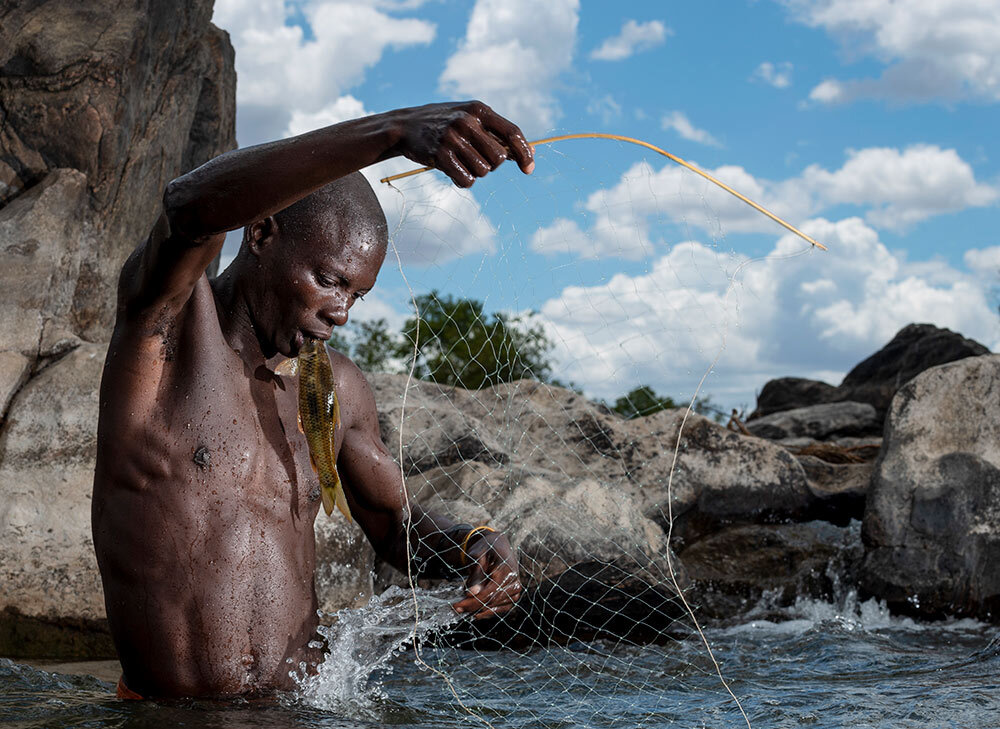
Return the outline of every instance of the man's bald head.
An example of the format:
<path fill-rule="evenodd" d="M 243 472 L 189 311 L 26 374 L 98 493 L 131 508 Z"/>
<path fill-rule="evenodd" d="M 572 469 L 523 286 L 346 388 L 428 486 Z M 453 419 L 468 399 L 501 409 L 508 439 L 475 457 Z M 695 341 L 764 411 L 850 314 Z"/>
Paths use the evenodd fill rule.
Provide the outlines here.
<path fill-rule="evenodd" d="M 372 187 L 359 171 L 326 184 L 287 208 L 273 215 L 280 236 L 287 242 L 316 242 L 338 240 L 342 233 L 350 231 L 360 235 L 363 240 L 383 252 L 387 244 L 387 223 L 384 213 Z"/>

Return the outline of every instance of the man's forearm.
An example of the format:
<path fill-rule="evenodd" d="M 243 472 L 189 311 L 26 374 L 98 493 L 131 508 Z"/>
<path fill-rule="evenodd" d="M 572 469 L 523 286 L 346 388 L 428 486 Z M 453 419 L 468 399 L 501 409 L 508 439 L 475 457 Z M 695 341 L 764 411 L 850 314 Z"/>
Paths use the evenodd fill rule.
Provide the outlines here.
<path fill-rule="evenodd" d="M 400 135 L 400 118 L 406 109 L 344 122 L 291 138 L 231 151 L 172 181 L 167 188 L 163 201 L 173 229 L 192 239 L 236 229 L 280 211 L 326 183 L 391 156 Z"/>
<path fill-rule="evenodd" d="M 453 522 L 449 519 L 435 512 L 413 507 L 410 535 L 410 556 L 420 577 L 429 578 L 452 578 L 458 576 L 466 565 L 462 548 L 473 526 L 468 524 Z"/>

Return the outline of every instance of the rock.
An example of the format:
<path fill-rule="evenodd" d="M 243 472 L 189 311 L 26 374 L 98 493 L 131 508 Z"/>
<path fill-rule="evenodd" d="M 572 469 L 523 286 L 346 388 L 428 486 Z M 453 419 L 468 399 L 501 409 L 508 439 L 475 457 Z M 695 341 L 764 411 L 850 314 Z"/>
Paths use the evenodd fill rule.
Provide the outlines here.
<path fill-rule="evenodd" d="M 4 3 L 0 10 L 0 250 L 4 263 L 0 279 L 0 544 L 0 634 L 5 655 L 35 650 L 81 658 L 106 656 L 110 644 L 105 627 L 103 599 L 93 554 L 89 517 L 97 414 L 97 390 L 116 305 L 115 289 L 120 268 L 128 254 L 145 238 L 158 215 L 163 188 L 171 178 L 234 146 L 235 80 L 233 53 L 226 34 L 210 24 L 211 0 L 140 0 L 126 8 L 114 3 L 50 1 Z"/>
<path fill-rule="evenodd" d="M 837 388 L 825 382 L 795 377 L 784 377 L 768 381 L 757 396 L 757 407 L 748 418 L 748 422 L 777 412 L 810 406 L 835 401 L 838 395 Z"/>
<path fill-rule="evenodd" d="M 776 608 L 793 604 L 799 598 L 804 597 L 829 601 L 856 582 L 858 565 L 862 556 L 858 521 L 844 527 L 838 527 L 822 521 L 804 523 L 775 525 L 746 525 L 731 527 L 703 539 L 681 554 L 694 585 L 690 600 L 698 605 L 698 614 L 717 619 L 728 619 L 746 612 L 766 596 L 770 605 Z"/>
<path fill-rule="evenodd" d="M 761 439 L 739 435 L 697 414 L 686 415 L 685 409 L 668 410 L 629 421 L 608 413 L 574 392 L 526 380 L 473 392 L 415 381 L 410 383 L 402 439 L 405 466 L 411 474 L 427 465 L 460 463 L 463 457 L 484 460 L 486 467 L 541 477 L 552 484 L 593 482 L 609 492 L 631 496 L 643 516 L 667 526 L 668 484 L 674 519 L 673 538 L 688 542 L 727 523 L 768 522 L 804 518 L 814 501 L 801 466 L 785 449 Z M 443 501 L 473 494 L 471 504 L 495 516 L 498 512 L 490 502 L 504 492 L 495 484 L 506 476 L 447 471 L 428 474 L 428 480 L 443 491 Z M 382 415 L 383 437 L 394 454 L 400 449 L 399 408 L 407 382 L 403 375 L 373 375 L 372 382 Z M 682 421 L 684 428 L 673 478 L 674 448 Z M 471 492 L 455 488 L 464 480 L 478 484 Z M 418 484 L 414 487 L 429 496 L 430 492 Z"/>
<path fill-rule="evenodd" d="M 823 440 L 848 436 L 859 436 L 876 435 L 881 432 L 881 422 L 874 407 L 866 403 L 845 401 L 815 405 L 777 412 L 754 420 L 747 423 L 748 430 L 757 436 L 773 440 L 800 437 L 805 437 L 816 440 Z"/>
<path fill-rule="evenodd" d="M 845 377 L 838 389 L 847 399 L 871 403 L 883 419 L 897 389 L 922 372 L 932 367 L 969 357 L 988 354 L 989 350 L 983 345 L 960 334 L 928 324 L 910 324 L 899 331 L 887 345 L 854 367 Z"/>
<path fill-rule="evenodd" d="M 4 547 L 0 552 L 0 599 L 3 607 L 16 607 L 23 615 L 53 621 L 59 618 L 98 621 L 105 619 L 103 595 L 91 538 L 90 519 L 98 398 L 92 383 L 99 378 L 104 358 L 104 345 L 86 343 L 44 369 L 23 388 L 18 397 L 18 407 L 12 411 L 5 424 L 0 446 L 0 526 Z"/>
<path fill-rule="evenodd" d="M 895 611 L 926 617 L 961 615 L 996 621 L 1000 615 L 1000 416 L 997 410 L 997 384 L 1000 380 L 1000 355 L 977 356 L 930 369 L 909 382 L 896 393 L 888 417 L 883 451 L 877 464 L 863 524 L 865 555 L 862 570 L 862 587 L 867 594 L 885 601 Z"/>
<path fill-rule="evenodd" d="M 852 520 L 860 521 L 863 517 L 864 511 L 874 469 L 874 462 L 848 463 L 834 463 L 812 456 L 796 456 L 805 472 L 809 489 L 816 500 L 812 508 L 811 516 L 844 527 Z"/>
<path fill-rule="evenodd" d="M 316 546 L 316 561 L 315 584 L 319 610 L 328 616 L 345 607 L 359 607 L 367 603 L 374 593 L 373 572 L 375 565 L 375 553 L 366 537 L 356 522 L 347 523 L 338 510 L 329 518 L 321 511 L 314 523 Z"/>
<path fill-rule="evenodd" d="M 928 324 L 910 324 L 899 331 L 888 344 L 853 368 L 837 388 L 822 382 L 797 378 L 782 378 L 769 381 L 758 396 L 757 408 L 747 420 L 754 420 L 776 412 L 825 403 L 851 401 L 871 404 L 875 408 L 879 422 L 883 421 L 891 400 L 898 388 L 928 368 L 972 356 L 987 354 L 989 350 L 982 345 L 957 333 Z"/>

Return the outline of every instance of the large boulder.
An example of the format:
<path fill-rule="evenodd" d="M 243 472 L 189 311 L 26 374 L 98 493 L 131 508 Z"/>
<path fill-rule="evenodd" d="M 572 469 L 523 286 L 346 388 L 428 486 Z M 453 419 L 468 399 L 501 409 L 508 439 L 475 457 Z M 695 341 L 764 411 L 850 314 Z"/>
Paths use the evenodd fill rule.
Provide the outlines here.
<path fill-rule="evenodd" d="M 111 3 L 50 0 L 2 4 L 0 17 L 0 337 L 0 579 L 0 652 L 22 654 L 29 642 L 43 652 L 81 657 L 106 653 L 111 643 L 101 631 L 105 612 L 92 546 L 89 512 L 101 367 L 115 312 L 115 290 L 120 267 L 131 250 L 146 237 L 159 213 L 162 191 L 170 179 L 235 146 L 235 55 L 225 33 L 211 25 L 212 0 L 138 0 L 127 8 Z"/>
<path fill-rule="evenodd" d="M 897 391 L 888 417 L 886 434 L 863 524 L 865 552 L 861 584 L 867 593 L 887 602 L 892 609 L 922 616 L 965 615 L 996 621 L 1000 615 L 1000 413 L 997 409 L 997 384 L 1000 380 L 1000 355 L 990 355 L 964 359 L 926 371 Z"/>
<path fill-rule="evenodd" d="M 776 412 L 826 403 L 852 401 L 869 404 L 875 408 L 878 420 L 882 422 L 896 391 L 915 376 L 929 368 L 968 357 L 986 354 L 990 351 L 981 344 L 952 331 L 929 324 L 909 324 L 898 332 L 884 347 L 854 367 L 837 388 L 822 382 L 797 378 L 782 378 L 769 381 L 758 396 L 757 407 L 748 419 L 753 420 Z"/>

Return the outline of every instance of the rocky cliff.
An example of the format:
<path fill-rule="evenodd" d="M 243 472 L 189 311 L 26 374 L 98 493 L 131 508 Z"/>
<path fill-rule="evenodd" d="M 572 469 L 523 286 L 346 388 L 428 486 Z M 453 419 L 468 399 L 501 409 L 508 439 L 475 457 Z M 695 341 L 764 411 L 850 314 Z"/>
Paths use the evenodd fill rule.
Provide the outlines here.
<path fill-rule="evenodd" d="M 104 615 L 99 579 L 88 538 L 99 381 L 113 318 L 117 275 L 127 255 L 148 233 L 159 212 L 161 194 L 168 180 L 235 146 L 235 57 L 226 33 L 211 25 L 212 0 L 117 0 L 16 0 L 0 5 L 0 367 L 0 623 L 0 651 L 29 634 L 43 641 L 47 622 L 59 619 L 59 645 L 73 645 L 74 624 L 84 628 Z M 81 641 L 81 653 L 95 653 L 89 638 Z"/>

